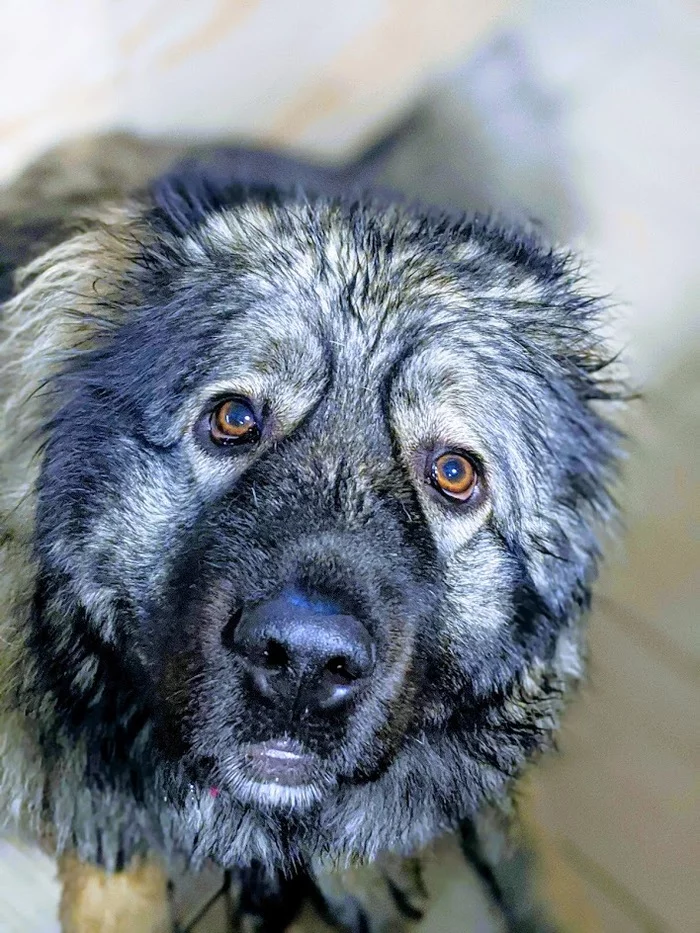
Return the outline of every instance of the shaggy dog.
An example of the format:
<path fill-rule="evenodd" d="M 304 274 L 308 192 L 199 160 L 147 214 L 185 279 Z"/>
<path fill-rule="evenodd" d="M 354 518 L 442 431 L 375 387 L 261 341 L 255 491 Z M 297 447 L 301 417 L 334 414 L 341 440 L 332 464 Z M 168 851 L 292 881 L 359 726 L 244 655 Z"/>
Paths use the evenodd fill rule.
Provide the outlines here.
<path fill-rule="evenodd" d="M 148 854 L 233 869 L 264 930 L 283 929 L 304 892 L 314 891 L 327 917 L 345 930 L 379 930 L 388 924 L 333 878 L 358 859 L 393 865 L 447 831 L 461 832 L 465 849 L 498 896 L 498 871 L 480 850 L 478 823 L 486 808 L 503 808 L 528 759 L 551 742 L 567 694 L 582 672 L 582 627 L 599 558 L 599 528 L 611 519 L 617 436 L 604 411 L 617 389 L 602 375 L 607 358 L 597 328 L 602 303 L 589 293 L 575 260 L 529 231 L 351 192 L 363 183 L 349 171 L 318 170 L 268 154 L 228 150 L 190 157 L 145 183 L 155 161 L 120 176 L 139 144 L 119 138 L 102 144 L 102 173 L 78 173 L 75 191 L 56 191 L 50 161 L 7 194 L 2 233 L 2 549 L 0 817 L 41 838 L 56 852 L 114 872 Z M 384 876 L 400 913 L 417 914 L 410 892 L 387 869 Z M 528 908 L 503 902 L 513 928 L 523 929 Z M 178 153 L 154 149 L 159 170 Z"/>

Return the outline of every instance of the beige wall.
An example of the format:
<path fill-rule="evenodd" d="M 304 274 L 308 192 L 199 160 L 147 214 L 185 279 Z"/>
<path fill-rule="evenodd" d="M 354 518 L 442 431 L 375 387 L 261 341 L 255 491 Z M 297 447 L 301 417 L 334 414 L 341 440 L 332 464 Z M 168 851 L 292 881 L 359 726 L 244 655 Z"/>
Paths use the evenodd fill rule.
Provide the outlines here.
<path fill-rule="evenodd" d="M 505 0 L 226 0 L 3 0 L 0 46 L 0 179 L 8 177 L 32 155 L 64 136 L 114 126 L 128 126 L 140 131 L 247 135 L 306 146 L 332 156 L 362 142 L 388 116 L 403 107 L 427 76 L 461 58 L 505 6 Z"/>

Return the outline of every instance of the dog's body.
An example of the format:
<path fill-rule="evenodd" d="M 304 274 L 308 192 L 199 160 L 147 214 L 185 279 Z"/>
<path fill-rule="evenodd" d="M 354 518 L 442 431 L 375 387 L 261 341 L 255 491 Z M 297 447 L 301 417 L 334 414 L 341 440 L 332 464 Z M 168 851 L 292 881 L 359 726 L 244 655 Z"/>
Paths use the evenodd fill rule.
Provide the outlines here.
<path fill-rule="evenodd" d="M 581 674 L 584 616 L 597 563 L 599 526 L 609 519 L 617 436 L 597 407 L 614 393 L 598 374 L 606 359 L 595 330 L 600 304 L 584 290 L 571 260 L 520 231 L 341 193 L 354 182 L 346 172 L 315 172 L 284 160 L 229 151 L 209 160 L 189 160 L 127 199 L 125 192 L 154 176 L 152 164 L 121 180 L 112 166 L 106 186 L 90 178 L 67 199 L 18 186 L 5 212 L 2 362 L 2 549 L 0 822 L 15 823 L 64 852 L 113 871 L 146 852 L 282 877 L 311 878 L 333 920 L 354 930 L 375 924 L 323 880 L 328 870 L 359 860 L 411 855 L 444 831 L 461 830 L 469 853 L 483 808 L 503 806 L 527 761 L 552 740 L 565 698 Z M 73 229 L 65 226 L 66 208 L 101 203 L 105 186 L 113 201 Z M 155 149 L 158 173 L 178 153 Z"/>

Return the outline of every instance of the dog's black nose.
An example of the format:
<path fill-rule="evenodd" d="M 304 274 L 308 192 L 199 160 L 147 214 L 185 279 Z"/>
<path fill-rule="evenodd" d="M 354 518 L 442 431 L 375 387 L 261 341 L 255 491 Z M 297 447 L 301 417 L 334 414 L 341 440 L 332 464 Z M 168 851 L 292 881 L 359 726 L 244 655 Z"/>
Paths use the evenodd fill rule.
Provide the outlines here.
<path fill-rule="evenodd" d="M 300 591 L 290 590 L 275 599 L 244 610 L 224 631 L 223 643 L 243 661 L 257 690 L 267 698 L 296 703 L 308 710 L 337 708 L 351 699 L 372 671 L 375 657 L 374 643 L 366 627 L 353 615 L 343 613 L 337 605 L 323 599 L 304 595 Z"/>

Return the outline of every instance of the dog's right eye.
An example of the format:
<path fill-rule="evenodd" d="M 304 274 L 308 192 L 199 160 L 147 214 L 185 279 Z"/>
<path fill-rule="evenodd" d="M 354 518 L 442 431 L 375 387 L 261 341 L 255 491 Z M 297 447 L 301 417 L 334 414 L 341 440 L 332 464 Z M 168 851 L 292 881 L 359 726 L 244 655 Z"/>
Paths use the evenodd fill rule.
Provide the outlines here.
<path fill-rule="evenodd" d="M 459 451 L 446 451 L 433 459 L 429 466 L 428 475 L 428 481 L 442 496 L 456 502 L 466 502 L 471 499 L 477 487 L 478 479 L 477 469 L 472 459 Z"/>
<path fill-rule="evenodd" d="M 213 442 L 222 446 L 254 443 L 260 439 L 260 428 L 257 416 L 252 406 L 247 400 L 239 398 L 231 398 L 219 403 L 211 413 L 209 421 L 209 433 Z"/>

